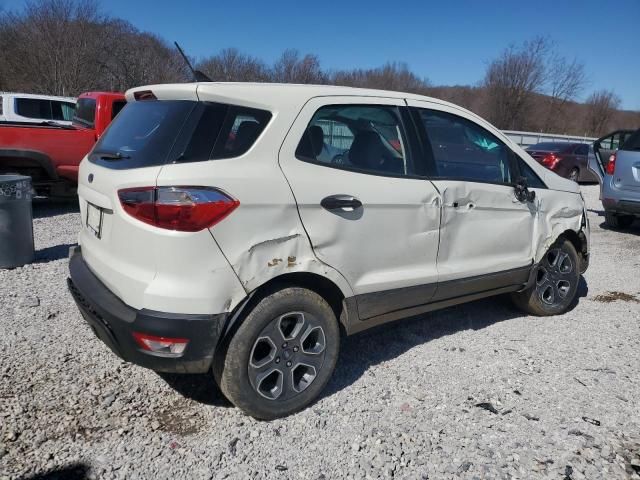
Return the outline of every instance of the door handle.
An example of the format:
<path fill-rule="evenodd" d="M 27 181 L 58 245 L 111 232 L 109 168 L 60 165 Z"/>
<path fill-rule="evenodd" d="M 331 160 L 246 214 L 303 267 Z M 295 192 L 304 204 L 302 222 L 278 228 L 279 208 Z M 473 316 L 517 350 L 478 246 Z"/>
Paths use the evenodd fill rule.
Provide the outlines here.
<path fill-rule="evenodd" d="M 362 202 L 358 199 L 350 195 L 337 194 L 339 195 L 333 195 L 323 198 L 320 203 L 322 207 L 328 210 L 347 209 L 356 209 L 362 207 Z"/>

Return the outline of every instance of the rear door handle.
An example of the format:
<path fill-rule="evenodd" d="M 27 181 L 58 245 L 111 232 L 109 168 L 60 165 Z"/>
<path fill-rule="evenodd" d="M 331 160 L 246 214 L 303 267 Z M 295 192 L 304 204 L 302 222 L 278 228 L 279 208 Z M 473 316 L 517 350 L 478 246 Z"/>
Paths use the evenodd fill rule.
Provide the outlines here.
<path fill-rule="evenodd" d="M 322 207 L 328 210 L 349 209 L 356 209 L 362 207 L 362 202 L 354 196 L 348 195 L 339 194 L 337 195 L 332 195 L 324 198 L 320 203 Z"/>

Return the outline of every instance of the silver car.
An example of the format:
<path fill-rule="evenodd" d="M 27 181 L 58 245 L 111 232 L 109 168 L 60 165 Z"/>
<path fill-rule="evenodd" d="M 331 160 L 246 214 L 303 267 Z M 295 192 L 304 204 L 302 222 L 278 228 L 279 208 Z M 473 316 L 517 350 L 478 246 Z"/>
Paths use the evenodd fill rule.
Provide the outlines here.
<path fill-rule="evenodd" d="M 612 228 L 625 228 L 630 227 L 636 217 L 640 217 L 640 129 L 634 132 L 630 131 L 617 131 L 599 139 L 592 145 L 589 154 L 589 168 L 595 173 L 599 180 L 601 188 L 600 196 L 605 212 L 605 223 Z"/>

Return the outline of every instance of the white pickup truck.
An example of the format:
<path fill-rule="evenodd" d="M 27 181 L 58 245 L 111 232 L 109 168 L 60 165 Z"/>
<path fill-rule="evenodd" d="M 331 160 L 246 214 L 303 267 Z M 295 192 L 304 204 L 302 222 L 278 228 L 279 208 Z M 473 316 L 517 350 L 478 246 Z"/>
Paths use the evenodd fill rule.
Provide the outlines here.
<path fill-rule="evenodd" d="M 5 92 L 0 92 L 0 122 L 42 123 L 51 121 L 56 123 L 70 125 L 74 114 L 76 103 L 76 98 Z"/>

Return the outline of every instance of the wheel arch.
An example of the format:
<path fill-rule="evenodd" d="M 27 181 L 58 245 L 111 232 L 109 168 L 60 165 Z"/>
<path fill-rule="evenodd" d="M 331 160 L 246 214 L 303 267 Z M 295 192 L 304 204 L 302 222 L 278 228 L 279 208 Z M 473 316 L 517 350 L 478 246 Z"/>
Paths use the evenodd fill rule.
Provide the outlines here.
<path fill-rule="evenodd" d="M 585 235 L 582 231 L 579 232 L 569 229 L 561 233 L 558 238 L 564 238 L 568 240 L 572 243 L 578 254 L 580 262 L 580 272 L 583 273 L 585 272 L 588 265 L 589 260 L 588 247 L 588 243 L 587 239 Z"/>

